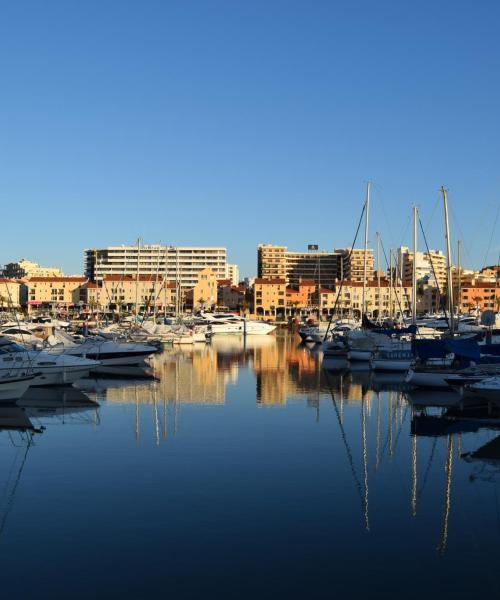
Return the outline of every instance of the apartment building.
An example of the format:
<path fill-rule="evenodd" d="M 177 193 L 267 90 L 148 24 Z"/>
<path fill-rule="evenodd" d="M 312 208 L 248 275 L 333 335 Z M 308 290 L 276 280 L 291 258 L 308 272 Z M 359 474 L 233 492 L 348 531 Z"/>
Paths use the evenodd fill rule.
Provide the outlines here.
<path fill-rule="evenodd" d="M 286 306 L 286 278 L 256 278 L 254 284 L 254 313 L 258 316 L 264 316 L 275 317 L 278 311 L 284 314 Z"/>
<path fill-rule="evenodd" d="M 234 286 L 238 286 L 239 284 L 239 269 L 238 265 L 234 264 L 227 264 L 226 267 L 226 272 L 225 279 L 229 279 L 230 280 L 232 285 Z"/>
<path fill-rule="evenodd" d="M 226 279 L 227 261 L 227 252 L 225 247 L 203 247 L 199 246 L 178 247 L 155 244 L 151 245 L 112 246 L 100 249 L 85 249 L 84 254 L 84 262 L 85 274 L 91 281 L 98 282 L 108 275 L 129 276 L 135 276 L 139 275 L 152 276 L 160 275 L 168 281 L 178 281 L 181 288 L 193 288 L 198 282 L 198 275 L 203 269 L 210 268 L 215 274 L 217 279 Z"/>
<path fill-rule="evenodd" d="M 339 258 L 339 274 L 338 279 L 342 280 L 362 282 L 364 278 L 365 260 L 365 250 L 354 248 L 342 248 L 335 251 Z M 372 249 L 366 249 L 366 266 L 367 280 L 373 279 L 374 275 L 374 255 Z"/>
<path fill-rule="evenodd" d="M 459 295 L 458 283 L 454 284 L 454 302 L 455 306 L 459 306 L 461 313 L 478 310 L 491 310 L 500 311 L 500 287 L 497 287 L 495 281 L 487 281 L 475 279 L 465 282 L 463 280 L 460 288 L 460 298 Z"/>
<path fill-rule="evenodd" d="M 176 302 L 176 282 L 165 281 L 162 276 L 142 275 L 138 277 L 110 275 L 106 275 L 103 279 L 97 282 L 87 282 L 87 303 L 92 309 L 105 310 L 114 309 L 133 310 L 137 304 L 140 309 L 157 307 L 157 310 L 173 310 Z"/>
<path fill-rule="evenodd" d="M 19 261 L 6 264 L 3 270 L 3 276 L 6 278 L 19 279 L 31 277 L 62 277 L 64 275 L 61 269 L 57 267 L 44 267 L 32 261 L 23 258 Z"/>
<path fill-rule="evenodd" d="M 416 252 L 416 273 L 417 281 L 424 279 L 437 282 L 442 293 L 445 290 L 447 278 L 446 273 L 446 257 L 441 250 L 431 250 L 428 252 Z M 397 250 L 397 267 L 398 276 L 402 278 L 405 285 L 411 285 L 413 276 L 413 251 L 407 247 L 403 246 Z"/>
<path fill-rule="evenodd" d="M 194 310 L 201 309 L 207 309 L 211 308 L 217 304 L 217 278 L 215 273 L 211 268 L 207 268 L 200 271 L 198 275 L 198 281 L 194 287 L 187 291 L 186 296 L 186 305 Z"/>
<path fill-rule="evenodd" d="M 406 285 L 391 288 L 389 280 L 383 279 L 380 283 L 380 289 L 377 280 L 371 280 L 367 282 L 365 294 L 365 312 L 374 317 L 406 314 L 410 314 L 411 308 L 412 286 Z M 342 312 L 359 316 L 362 312 L 363 283 L 358 281 L 346 281 L 342 287 L 338 286 L 334 293 L 327 290 L 321 290 L 322 297 L 321 306 L 322 312 L 334 307 L 339 295 L 337 306 Z"/>
<path fill-rule="evenodd" d="M 25 283 L 27 290 L 27 303 L 29 311 L 34 308 L 65 308 L 82 303 L 86 303 L 87 297 L 87 277 L 33 277 L 26 280 Z"/>
<path fill-rule="evenodd" d="M 286 246 L 277 246 L 270 244 L 259 244 L 257 248 L 257 269 L 259 278 L 285 278 L 288 285 L 298 285 L 301 279 L 314 281 L 318 285 L 329 287 L 333 286 L 337 280 L 344 278 L 356 281 L 362 281 L 364 272 L 364 249 L 354 249 L 346 248 L 333 251 L 318 251 L 314 245 L 306 252 L 289 251 Z M 373 250 L 367 250 L 367 279 L 372 279 L 374 272 Z"/>

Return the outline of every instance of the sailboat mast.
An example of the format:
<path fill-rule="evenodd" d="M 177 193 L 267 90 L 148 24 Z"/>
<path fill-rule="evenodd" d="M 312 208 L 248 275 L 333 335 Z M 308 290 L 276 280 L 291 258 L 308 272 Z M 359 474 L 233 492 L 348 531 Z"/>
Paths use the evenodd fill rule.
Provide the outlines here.
<path fill-rule="evenodd" d="M 454 320 L 453 297 L 453 289 L 451 251 L 451 242 L 449 228 L 448 208 L 447 191 L 442 185 L 441 192 L 443 196 L 445 227 L 445 233 L 447 248 L 447 291 L 449 314 L 450 331 L 452 336 L 454 335 Z"/>
<path fill-rule="evenodd" d="M 362 303 L 361 312 L 361 316 L 365 315 L 366 307 L 366 296 L 367 274 L 367 254 L 368 238 L 369 216 L 370 193 L 371 187 L 371 183 L 372 182 L 368 181 L 367 185 L 365 205 L 365 225 L 364 248 L 364 259 L 363 282 Z"/>
<path fill-rule="evenodd" d="M 137 322 L 138 310 L 138 296 L 139 280 L 140 258 L 140 238 L 138 238 L 137 241 L 137 260 L 136 279 L 135 300 L 135 314 L 136 320 Z"/>
<path fill-rule="evenodd" d="M 380 233 L 378 232 L 376 233 L 377 245 L 377 283 L 378 305 L 377 307 L 378 311 L 378 320 L 381 321 L 381 309 L 382 305 L 381 298 L 381 291 L 380 268 Z"/>
<path fill-rule="evenodd" d="M 413 254 L 412 277 L 412 324 L 416 326 L 417 310 L 416 312 L 417 296 L 416 294 L 417 290 L 417 267 L 416 263 L 417 257 L 417 226 L 418 210 L 415 205 L 413 208 Z"/>
<path fill-rule="evenodd" d="M 390 257 L 389 262 L 389 282 L 390 286 L 389 293 L 389 318 L 393 319 L 393 251 L 390 247 L 389 254 Z"/>
<path fill-rule="evenodd" d="M 461 287 L 462 283 L 461 262 L 461 240 L 457 240 L 457 260 L 458 282 L 458 288 L 457 309 L 457 313 L 460 317 L 461 309 Z"/>

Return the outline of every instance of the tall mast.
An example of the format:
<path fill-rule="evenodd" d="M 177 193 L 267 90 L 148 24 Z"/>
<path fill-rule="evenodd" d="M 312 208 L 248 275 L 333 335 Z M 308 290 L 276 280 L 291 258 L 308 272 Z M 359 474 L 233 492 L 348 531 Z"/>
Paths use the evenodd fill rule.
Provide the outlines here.
<path fill-rule="evenodd" d="M 381 298 L 381 292 L 380 269 L 380 236 L 379 232 L 376 233 L 377 245 L 377 282 L 378 304 L 378 319 L 381 323 L 381 309 L 382 305 Z"/>
<path fill-rule="evenodd" d="M 454 333 L 454 321 L 453 298 L 453 288 L 451 252 L 451 242 L 449 228 L 448 210 L 447 191 L 442 185 L 441 192 L 443 196 L 445 227 L 445 233 L 447 248 L 447 291 L 449 315 L 450 332 L 453 337 Z"/>
<path fill-rule="evenodd" d="M 392 319 L 393 317 L 393 251 L 391 247 L 389 250 L 390 261 L 389 264 L 389 282 L 390 286 L 389 293 L 389 318 Z"/>
<path fill-rule="evenodd" d="M 362 303 L 361 312 L 361 316 L 365 315 L 366 307 L 366 296 L 367 274 L 367 255 L 368 237 L 369 215 L 370 193 L 371 186 L 371 182 L 369 180 L 367 184 L 365 207 L 365 226 L 364 249 L 364 261 L 363 282 Z"/>
<path fill-rule="evenodd" d="M 137 322 L 138 310 L 138 294 L 139 280 L 139 276 L 140 248 L 140 236 L 137 240 L 137 259 L 136 280 L 135 301 L 135 314 L 136 320 Z"/>
<path fill-rule="evenodd" d="M 416 309 L 417 297 L 416 293 L 417 291 L 416 287 L 417 283 L 417 267 L 416 263 L 417 257 L 417 224 L 418 210 L 415 205 L 413 208 L 413 254 L 412 277 L 412 324 L 416 326 L 416 321 L 417 313 Z"/>
<path fill-rule="evenodd" d="M 461 262 L 461 240 L 457 240 L 457 260 L 458 282 L 458 288 L 457 309 L 457 313 L 460 317 L 461 309 L 461 287 L 462 283 Z"/>

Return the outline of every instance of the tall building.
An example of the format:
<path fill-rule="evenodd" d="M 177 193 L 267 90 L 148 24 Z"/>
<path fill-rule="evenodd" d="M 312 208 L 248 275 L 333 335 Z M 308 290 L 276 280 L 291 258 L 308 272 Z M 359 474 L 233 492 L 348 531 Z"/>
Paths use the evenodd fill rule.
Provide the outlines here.
<path fill-rule="evenodd" d="M 365 249 L 352 248 L 337 249 L 336 252 L 340 257 L 339 265 L 339 279 L 358 282 L 362 282 L 364 278 L 365 258 Z M 374 279 L 374 258 L 372 249 L 366 249 L 366 266 L 367 280 Z"/>
<path fill-rule="evenodd" d="M 226 276 L 225 278 L 230 280 L 232 285 L 237 286 L 239 283 L 239 270 L 238 265 L 234 264 L 227 264 L 226 267 Z"/>
<path fill-rule="evenodd" d="M 441 250 L 431 250 L 428 252 L 416 252 L 416 273 L 417 281 L 427 278 L 428 280 L 437 281 L 441 292 L 446 288 L 446 257 Z M 397 270 L 402 276 L 403 283 L 411 285 L 413 274 L 413 251 L 406 247 L 402 246 L 397 251 Z"/>
<path fill-rule="evenodd" d="M 258 278 L 285 278 L 288 285 L 298 285 L 300 280 L 309 280 L 326 287 L 334 285 L 336 280 L 344 278 L 353 281 L 362 281 L 364 269 L 364 249 L 353 249 L 351 253 L 349 248 L 327 251 L 319 251 L 316 246 L 312 246 L 305 252 L 289 251 L 286 246 L 277 246 L 269 244 L 259 244 L 257 248 Z M 367 279 L 373 279 L 374 263 L 372 250 L 367 250 Z"/>
<path fill-rule="evenodd" d="M 19 261 L 6 264 L 3 270 L 3 276 L 6 278 L 11 278 L 18 279 L 32 277 L 62 277 L 64 275 L 61 269 L 56 267 L 44 267 L 32 261 L 23 258 Z"/>
<path fill-rule="evenodd" d="M 198 275 L 203 269 L 210 268 L 215 274 L 217 279 L 226 279 L 227 257 L 226 247 L 176 247 L 156 244 L 157 245 L 142 245 L 116 246 L 99 249 L 88 249 L 84 250 L 85 274 L 91 281 L 100 281 L 107 275 L 129 276 L 146 275 L 162 275 L 164 279 L 171 281 L 178 281 L 182 288 L 193 288 L 198 282 Z"/>
<path fill-rule="evenodd" d="M 312 280 L 323 285 L 333 285 L 339 276 L 339 263 L 340 255 L 336 252 L 327 251 L 309 250 L 305 252 L 289 251 L 286 246 L 277 246 L 270 244 L 259 244 L 257 248 L 257 269 L 259 278 L 285 279 L 287 284 L 297 285 L 301 279 Z"/>

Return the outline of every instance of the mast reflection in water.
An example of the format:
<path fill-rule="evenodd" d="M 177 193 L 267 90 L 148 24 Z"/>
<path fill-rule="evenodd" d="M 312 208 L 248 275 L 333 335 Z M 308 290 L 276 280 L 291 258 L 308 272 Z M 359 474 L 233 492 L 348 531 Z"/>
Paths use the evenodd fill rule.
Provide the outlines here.
<path fill-rule="evenodd" d="M 375 375 L 366 370 L 325 371 L 319 348 L 306 348 L 291 334 L 278 332 L 276 336 L 214 337 L 212 344 L 167 350 L 153 359 L 154 380 L 86 379 L 75 388 L 37 391 L 0 417 L 2 504 L 0 551 L 6 579 L 4 595 L 33 597 L 41 592 L 48 597 L 146 597 L 166 593 L 173 598 L 228 597 L 352 597 L 363 594 L 370 597 L 470 596 L 478 592 L 492 595 L 500 592 L 500 574 L 493 568 L 499 547 L 500 417 L 492 410 L 454 408 L 448 397 L 431 392 L 405 390 L 401 376 Z"/>

